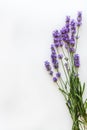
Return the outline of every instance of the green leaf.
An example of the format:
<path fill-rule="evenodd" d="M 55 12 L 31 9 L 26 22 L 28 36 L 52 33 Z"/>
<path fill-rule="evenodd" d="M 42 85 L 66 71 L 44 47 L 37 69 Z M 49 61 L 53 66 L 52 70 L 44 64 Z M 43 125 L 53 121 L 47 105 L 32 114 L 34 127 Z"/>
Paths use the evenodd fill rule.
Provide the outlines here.
<path fill-rule="evenodd" d="M 81 100 L 81 97 L 76 93 L 75 95 Z"/>
<path fill-rule="evenodd" d="M 87 98 L 84 103 L 84 106 L 86 110 L 87 108 Z"/>
<path fill-rule="evenodd" d="M 65 94 L 68 95 L 63 89 L 59 88 L 60 91 Z"/>
<path fill-rule="evenodd" d="M 82 95 L 83 95 L 85 88 L 85 83 L 83 84 Z"/>

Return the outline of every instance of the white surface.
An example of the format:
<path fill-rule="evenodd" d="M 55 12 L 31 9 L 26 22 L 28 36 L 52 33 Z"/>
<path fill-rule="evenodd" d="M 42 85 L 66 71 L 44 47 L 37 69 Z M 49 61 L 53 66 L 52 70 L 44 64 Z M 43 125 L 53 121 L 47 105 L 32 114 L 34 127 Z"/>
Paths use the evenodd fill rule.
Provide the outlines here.
<path fill-rule="evenodd" d="M 87 30 L 87 0 L 0 0 L 0 130 L 66 130 L 70 130 L 72 125 L 71 119 L 65 104 L 63 97 L 52 82 L 49 76 L 45 70 L 43 62 L 50 57 L 50 45 L 52 41 L 52 36 L 51 34 L 54 29 L 59 28 L 64 25 L 65 15 L 70 15 L 74 18 L 79 10 L 83 11 L 83 25 L 80 32 L 81 37 L 79 43 L 79 52 L 81 56 L 81 66 L 80 73 L 81 79 L 87 83 L 87 72 L 86 74 L 87 68 Z"/>

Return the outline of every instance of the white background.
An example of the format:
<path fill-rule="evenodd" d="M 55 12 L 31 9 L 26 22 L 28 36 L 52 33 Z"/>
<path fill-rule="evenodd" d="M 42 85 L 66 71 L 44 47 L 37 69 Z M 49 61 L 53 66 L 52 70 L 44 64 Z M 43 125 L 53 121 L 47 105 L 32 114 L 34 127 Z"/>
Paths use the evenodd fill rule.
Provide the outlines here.
<path fill-rule="evenodd" d="M 71 130 L 72 122 L 63 97 L 58 90 L 56 86 L 51 79 L 45 70 L 44 65 L 44 61 L 50 58 L 50 45 L 52 42 L 52 31 L 63 26 L 66 15 L 70 15 L 72 18 L 76 17 L 77 11 L 83 11 L 83 26 L 81 27 L 80 34 L 79 46 L 78 50 L 80 54 L 81 58 L 81 62 L 80 75 L 82 82 L 85 81 L 87 85 L 87 81 L 87 40 L 87 0 L 0 0 L 0 130 Z"/>

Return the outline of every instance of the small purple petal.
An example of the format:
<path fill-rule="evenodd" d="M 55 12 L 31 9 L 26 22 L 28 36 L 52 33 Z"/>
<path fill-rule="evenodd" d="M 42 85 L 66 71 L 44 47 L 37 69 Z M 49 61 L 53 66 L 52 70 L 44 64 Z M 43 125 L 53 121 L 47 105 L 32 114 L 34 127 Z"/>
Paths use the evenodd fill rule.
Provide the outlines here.
<path fill-rule="evenodd" d="M 57 72 L 56 75 L 57 78 L 60 78 L 61 77 L 61 73 L 59 72 Z"/>
<path fill-rule="evenodd" d="M 51 70 L 49 74 L 52 76 L 53 75 L 53 71 Z"/>
<path fill-rule="evenodd" d="M 79 56 L 80 55 L 76 54 L 74 56 L 74 63 L 75 67 L 80 67 L 80 63 Z"/>
<path fill-rule="evenodd" d="M 62 59 L 63 57 L 62 53 L 61 55 L 60 53 L 58 56 L 59 59 Z"/>
<path fill-rule="evenodd" d="M 56 44 L 55 42 L 55 46 L 57 49 L 60 45 L 60 43 L 58 41 Z"/>
<path fill-rule="evenodd" d="M 82 13 L 80 12 L 78 12 L 77 19 L 77 25 L 78 27 L 81 26 L 82 22 Z"/>
<path fill-rule="evenodd" d="M 70 20 L 70 16 L 66 16 L 66 24 L 68 22 L 69 24 Z"/>
<path fill-rule="evenodd" d="M 57 82 L 57 78 L 55 77 L 53 77 L 53 82 Z"/>
<path fill-rule="evenodd" d="M 76 50 L 72 47 L 69 48 L 70 53 L 74 53 L 75 51 Z"/>
<path fill-rule="evenodd" d="M 51 69 L 50 63 L 47 61 L 45 61 L 45 66 L 47 71 L 50 71 Z"/>
<path fill-rule="evenodd" d="M 53 31 L 53 37 L 55 38 L 59 36 L 59 34 L 58 30 L 54 30 L 56 31 Z"/>
<path fill-rule="evenodd" d="M 63 42 L 60 42 L 60 47 L 61 47 L 65 44 Z"/>

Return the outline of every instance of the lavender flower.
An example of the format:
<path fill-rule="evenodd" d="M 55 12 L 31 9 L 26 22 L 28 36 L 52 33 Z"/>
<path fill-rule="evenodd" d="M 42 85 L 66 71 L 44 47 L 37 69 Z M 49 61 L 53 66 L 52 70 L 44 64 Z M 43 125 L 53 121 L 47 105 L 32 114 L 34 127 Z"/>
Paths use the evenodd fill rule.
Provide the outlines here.
<path fill-rule="evenodd" d="M 73 36 L 76 32 L 76 24 L 75 20 L 72 20 L 71 23 L 71 32 Z"/>
<path fill-rule="evenodd" d="M 80 12 L 78 12 L 77 21 L 77 25 L 78 27 L 81 26 L 82 22 L 82 13 Z"/>
<path fill-rule="evenodd" d="M 55 46 L 57 49 L 60 45 L 60 43 L 59 42 L 55 42 Z"/>
<path fill-rule="evenodd" d="M 53 71 L 51 69 L 49 74 L 52 76 L 53 76 Z"/>
<path fill-rule="evenodd" d="M 54 51 L 55 52 L 54 44 L 51 44 L 51 51 Z"/>
<path fill-rule="evenodd" d="M 70 53 L 74 53 L 75 51 L 74 47 L 70 47 L 69 49 Z"/>
<path fill-rule="evenodd" d="M 70 40 L 70 44 L 71 46 L 75 46 L 75 40 L 71 38 Z"/>
<path fill-rule="evenodd" d="M 57 78 L 55 77 L 53 77 L 53 82 L 57 82 Z"/>
<path fill-rule="evenodd" d="M 63 58 L 63 55 L 62 54 L 58 54 L 58 58 L 61 59 Z"/>
<path fill-rule="evenodd" d="M 66 26 L 67 24 L 69 28 L 70 19 L 70 16 L 66 16 Z"/>
<path fill-rule="evenodd" d="M 57 78 L 60 78 L 61 77 L 61 73 L 59 72 L 57 72 L 56 75 Z"/>
<path fill-rule="evenodd" d="M 45 66 L 47 71 L 51 71 L 51 67 L 49 62 L 47 61 L 45 61 Z"/>
<path fill-rule="evenodd" d="M 80 65 L 79 55 L 77 54 L 75 54 L 74 57 L 74 63 L 75 67 L 79 67 Z"/>
<path fill-rule="evenodd" d="M 71 46 L 73 46 L 74 48 L 75 43 L 76 39 L 75 41 L 75 37 L 72 33 L 71 37 L 70 41 L 69 41 Z"/>
<path fill-rule="evenodd" d="M 66 32 L 69 33 L 70 31 L 70 16 L 67 16 L 66 19 L 66 26 L 65 24 L 66 28 Z"/>
<path fill-rule="evenodd" d="M 53 72 L 50 64 L 48 61 L 45 61 L 45 67 L 47 71 L 48 71 L 51 76 L 53 76 Z"/>
<path fill-rule="evenodd" d="M 83 95 L 85 84 L 81 84 L 78 72 L 78 68 L 80 67 L 80 63 L 79 56 L 80 55 L 76 54 L 77 46 L 77 41 L 79 34 L 78 28 L 79 28 L 82 22 L 82 16 L 81 12 L 78 12 L 77 21 L 76 21 L 72 19 L 71 20 L 69 16 L 66 17 L 65 24 L 61 30 L 55 30 L 53 33 L 53 43 L 51 46 L 51 60 L 53 67 L 53 69 L 51 66 L 49 62 L 47 61 L 45 61 L 45 65 L 46 69 L 49 73 L 51 76 L 53 80 L 57 85 L 59 89 L 62 93 L 66 101 L 66 105 L 67 105 L 72 118 L 73 122 L 72 130 L 80 130 L 80 124 L 82 129 L 86 127 L 81 125 L 87 124 L 87 98 L 84 104 L 83 99 Z M 62 75 L 62 71 L 65 76 L 64 77 L 63 79 Z M 60 80 L 57 82 L 60 77 L 62 79 Z M 60 62 L 57 61 L 60 59 Z M 60 64 L 61 62 L 61 66 L 59 66 Z M 62 66 L 62 70 L 61 72 L 61 68 Z"/>
<path fill-rule="evenodd" d="M 58 30 L 54 30 L 56 31 L 53 31 L 53 37 L 56 38 L 60 35 L 59 34 Z"/>
<path fill-rule="evenodd" d="M 62 40 L 61 33 L 58 32 L 58 30 L 55 30 L 53 33 L 53 38 L 55 47 L 58 48 L 59 46 L 63 46 L 63 43 L 61 43 Z"/>
<path fill-rule="evenodd" d="M 67 29 L 67 27 L 63 27 L 61 31 L 62 38 L 64 42 L 69 43 L 69 37 Z"/>
<path fill-rule="evenodd" d="M 51 45 L 51 58 L 53 66 L 55 69 L 58 69 L 59 64 L 58 63 L 56 52 L 54 46 L 55 45 Z"/>

